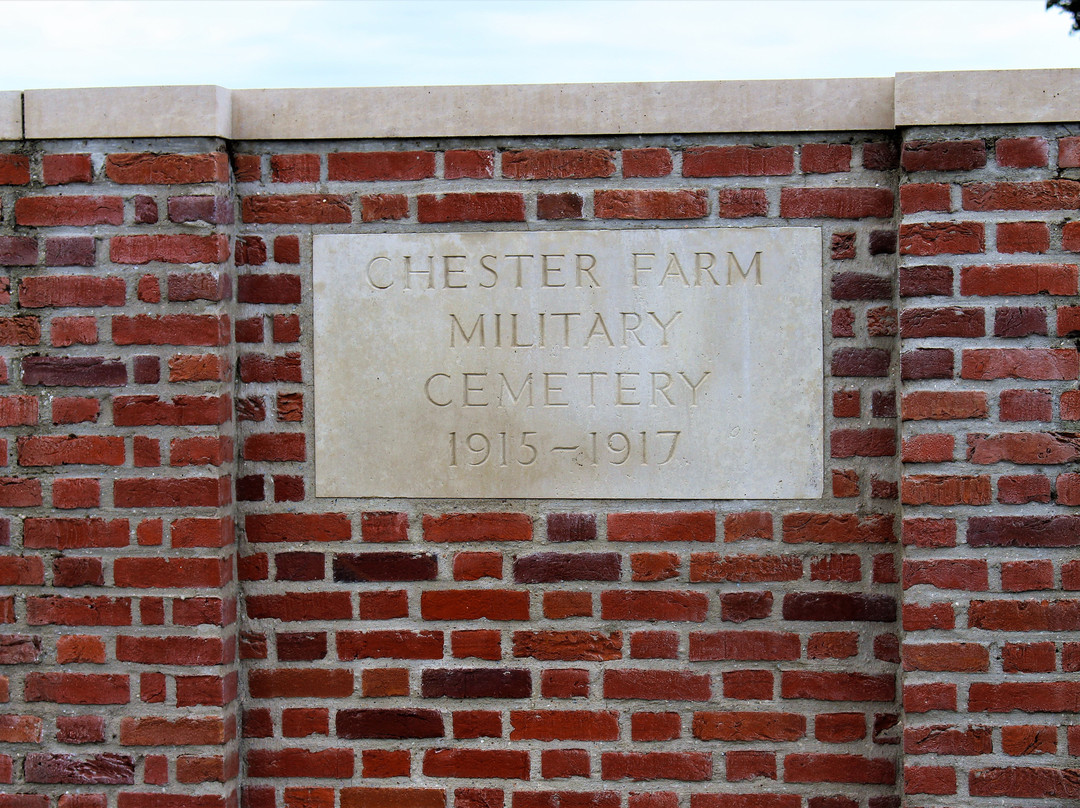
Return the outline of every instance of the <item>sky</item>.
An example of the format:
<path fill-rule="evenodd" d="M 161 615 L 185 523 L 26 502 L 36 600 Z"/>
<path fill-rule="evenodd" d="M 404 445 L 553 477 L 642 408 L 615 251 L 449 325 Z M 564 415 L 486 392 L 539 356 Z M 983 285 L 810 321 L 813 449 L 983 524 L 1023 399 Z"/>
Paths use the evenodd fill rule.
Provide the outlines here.
<path fill-rule="evenodd" d="M 1080 35 L 1069 35 L 1071 18 L 1057 10 L 1047 11 L 1042 0 L 490 0 L 91 0 L 8 1 L 0 3 L 0 22 L 5 30 L 0 91 L 62 87 L 215 84 L 230 88 L 322 87 L 860 77 L 919 71 L 1080 67 Z"/>

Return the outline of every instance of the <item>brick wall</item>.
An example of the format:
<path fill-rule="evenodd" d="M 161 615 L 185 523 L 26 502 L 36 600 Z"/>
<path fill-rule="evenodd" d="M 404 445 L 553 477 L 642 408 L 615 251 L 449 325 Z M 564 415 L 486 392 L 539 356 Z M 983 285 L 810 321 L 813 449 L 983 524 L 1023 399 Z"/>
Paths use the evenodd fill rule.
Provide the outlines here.
<path fill-rule="evenodd" d="M 212 808 L 240 803 L 257 808 L 864 808 L 966 804 L 1076 796 L 1080 647 L 1066 638 L 1077 627 L 1076 494 L 1077 347 L 1062 336 L 1080 329 L 1075 256 L 1080 239 L 1065 219 L 1080 206 L 1079 149 L 1063 129 L 1047 126 L 1010 131 L 924 129 L 898 132 L 351 141 L 92 140 L 8 142 L 0 156 L 0 264 L 8 277 L 0 322 L 6 467 L 0 488 L 0 806 L 4 808 Z M 322 233 L 794 225 L 820 226 L 824 264 L 826 495 L 819 501 L 375 501 L 313 497 L 311 236 Z"/>
<path fill-rule="evenodd" d="M 0 627 L 0 778 L 3 806 L 86 808 L 154 806 L 224 806 L 235 789 L 239 764 L 237 613 L 239 593 L 235 571 L 233 340 L 233 183 L 224 143 L 190 140 L 163 150 L 161 142 L 26 143 L 0 156 L 4 313 L 1 320 L 4 386 L 0 406 L 6 437 L 3 447 Z"/>
<path fill-rule="evenodd" d="M 1080 588 L 1080 524 L 1076 461 L 1080 456 L 1078 371 L 1077 224 L 1069 221 L 1080 207 L 1080 142 L 1063 127 L 1007 128 L 993 134 L 957 129 L 907 131 L 902 156 L 900 259 L 903 469 L 905 789 L 912 805 L 977 804 L 999 799 L 1075 799 L 1080 793 L 1075 757 L 1080 753 L 1080 643 L 1080 600 L 1071 594 Z"/>

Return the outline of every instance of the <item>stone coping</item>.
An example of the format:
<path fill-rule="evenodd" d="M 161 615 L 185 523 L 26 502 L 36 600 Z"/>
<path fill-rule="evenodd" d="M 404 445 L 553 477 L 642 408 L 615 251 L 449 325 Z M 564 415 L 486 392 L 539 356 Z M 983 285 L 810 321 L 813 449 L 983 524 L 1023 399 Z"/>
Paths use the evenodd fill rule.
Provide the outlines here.
<path fill-rule="evenodd" d="M 0 92 L 0 140 L 133 137 L 222 137 L 236 140 L 646 134 L 676 132 L 764 132 L 880 130 L 919 125 L 1044 123 L 1080 120 L 1080 69 L 899 73 L 893 78 L 818 79 L 696 82 L 233 90 L 211 85 L 39 90 Z"/>

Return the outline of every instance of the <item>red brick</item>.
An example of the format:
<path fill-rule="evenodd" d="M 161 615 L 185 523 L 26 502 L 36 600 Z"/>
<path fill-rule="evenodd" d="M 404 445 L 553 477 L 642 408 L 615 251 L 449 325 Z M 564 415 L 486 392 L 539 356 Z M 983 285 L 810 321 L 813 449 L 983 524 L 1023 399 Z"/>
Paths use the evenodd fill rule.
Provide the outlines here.
<path fill-rule="evenodd" d="M 720 582 L 724 581 L 739 582 L 788 581 L 797 580 L 802 577 L 802 562 L 797 556 L 757 555 L 722 555 L 718 553 L 692 553 L 691 557 L 689 581 L 694 582 Z"/>
<path fill-rule="evenodd" d="M 529 752 L 514 750 L 454 749 L 429 749 L 424 753 L 423 772 L 427 777 L 483 778 L 528 780 L 529 776 Z"/>
<path fill-rule="evenodd" d="M 52 320 L 50 331 L 50 343 L 55 347 L 64 347 L 76 344 L 94 344 L 98 343 L 97 323 L 96 318 L 89 316 L 85 317 L 57 317 Z"/>
<path fill-rule="evenodd" d="M 725 711 L 727 712 L 695 712 L 693 719 L 693 734 L 695 738 L 708 741 L 742 742 L 746 741 L 765 742 L 796 741 L 806 736 L 806 717 L 795 713 L 773 712 Z"/>
<path fill-rule="evenodd" d="M 974 643 L 903 643 L 903 670 L 914 671 L 955 672 L 980 672 L 989 670 L 989 651 L 985 645 Z"/>
<path fill-rule="evenodd" d="M 19 464 L 23 466 L 52 466 L 72 464 L 97 465 L 123 465 L 125 456 L 124 440 L 120 437 L 74 436 L 25 436 L 17 439 Z"/>
<path fill-rule="evenodd" d="M 104 596 L 92 597 L 75 597 L 45 596 L 43 597 L 28 597 L 27 602 L 27 621 L 29 625 L 65 625 L 74 626 L 83 625 L 122 626 L 131 625 L 131 598 L 113 598 Z"/>
<path fill-rule="evenodd" d="M 215 716 L 170 719 L 158 717 L 146 717 L 142 718 L 124 717 L 120 724 L 120 744 L 128 746 L 214 745 L 227 741 L 225 727 L 222 718 Z"/>
<path fill-rule="evenodd" d="M 424 620 L 466 620 L 486 618 L 490 620 L 529 620 L 529 597 L 526 591 L 502 590 L 491 589 L 482 591 L 460 590 L 448 590 L 426 591 L 421 594 L 421 615 Z"/>
<path fill-rule="evenodd" d="M 275 698 L 347 698 L 353 694 L 353 673 L 348 670 L 305 669 L 301 668 L 276 669 L 257 668 L 248 671 L 248 684 L 251 697 L 256 699 Z"/>
<path fill-rule="evenodd" d="M 901 167 L 907 171 L 968 171 L 985 166 L 987 161 L 985 141 L 979 140 L 937 141 L 921 140 L 904 142 L 901 157 Z"/>
<path fill-rule="evenodd" d="M 561 193 L 541 193 L 537 195 L 537 218 L 544 220 L 579 219 L 583 217 L 583 199 L 579 194 L 568 192 Z"/>
<path fill-rule="evenodd" d="M 963 209 L 973 211 L 1025 211 L 1074 210 L 1080 207 L 1080 181 L 1065 179 L 1056 179 L 1043 181 L 1020 183 L 999 182 L 993 183 L 970 183 L 962 186 Z"/>
<path fill-rule="evenodd" d="M 1078 288 L 1078 267 L 1074 264 L 1007 264 L 988 266 L 965 266 L 961 268 L 960 291 L 963 296 L 1004 296 L 1048 294 L 1053 295 L 1076 295 Z"/>
<path fill-rule="evenodd" d="M 44 566 L 41 558 L 32 556 L 0 556 L 0 585 L 7 586 L 25 586 L 40 585 L 44 583 Z M 36 602 L 40 599 L 30 599 Z"/>
<path fill-rule="evenodd" d="M 740 189 L 722 189 L 718 190 L 718 215 L 722 218 L 744 218 L 756 216 L 766 216 L 768 212 L 768 201 L 765 189 L 746 188 Z"/>
<path fill-rule="evenodd" d="M 444 155 L 444 178 L 449 179 L 467 178 L 480 179 L 492 178 L 494 174 L 494 152 L 487 150 L 445 150 Z"/>
<path fill-rule="evenodd" d="M 856 673 L 836 673 L 805 671 L 783 671 L 781 675 L 781 696 L 786 699 L 795 699 L 806 698 L 828 701 L 873 701 L 892 702 L 895 695 L 895 683 L 893 674 L 875 675 Z"/>
<path fill-rule="evenodd" d="M 241 382 L 303 382 L 300 354 L 296 352 L 288 352 L 282 356 L 269 356 L 262 354 L 241 354 L 239 358 L 239 370 Z M 259 323 L 260 333 L 259 340 L 261 340 L 261 319 Z"/>
<path fill-rule="evenodd" d="M 900 186 L 900 209 L 902 213 L 907 214 L 925 211 L 947 212 L 951 210 L 950 188 L 949 184 L 931 183 L 911 183 Z"/>
<path fill-rule="evenodd" d="M 475 658 L 493 660 L 502 659 L 501 636 L 500 632 L 491 630 L 478 630 L 476 631 L 454 631 L 451 635 L 451 653 L 456 658 Z"/>
<path fill-rule="evenodd" d="M 503 560 L 502 554 L 489 552 L 477 553 L 457 553 L 453 561 L 453 568 L 454 580 L 478 580 L 482 578 L 492 578 L 501 580 L 503 576 L 502 572 Z M 514 579 L 522 582 L 519 578 Z"/>
<path fill-rule="evenodd" d="M 895 541 L 892 514 L 872 514 L 861 518 L 853 514 L 803 513 L 794 513 L 783 516 L 783 540 L 788 543 L 818 542 L 823 543 L 849 542 L 858 543 L 891 543 Z"/>
<path fill-rule="evenodd" d="M 253 778 L 275 777 L 288 778 L 331 778 L 348 779 L 354 775 L 354 752 L 350 749 L 322 749 L 318 751 L 311 751 L 297 748 L 283 748 L 281 749 L 249 749 L 246 754 L 247 774 Z"/>
<path fill-rule="evenodd" d="M 542 660 L 561 660 L 565 661 L 588 660 L 593 661 L 619 659 L 622 655 L 622 633 L 615 631 L 610 636 L 599 632 L 573 631 L 515 631 L 513 637 L 513 656 L 518 657 L 530 657 Z"/>
<path fill-rule="evenodd" d="M 998 251 L 1002 253 L 1043 253 L 1049 251 L 1049 228 L 1045 222 L 1005 222 L 997 225 L 996 240 Z"/>
<path fill-rule="evenodd" d="M 623 149 L 622 154 L 622 173 L 625 178 L 646 177 L 661 177 L 670 175 L 673 169 L 673 161 L 670 151 L 665 148 L 638 148 L 634 149 Z"/>
<path fill-rule="evenodd" d="M 973 601 L 969 608 L 968 627 L 996 631 L 1076 631 L 1080 625 L 1080 601 L 1073 600 L 1041 601 L 1028 600 L 1024 601 Z"/>
<path fill-rule="evenodd" d="M 631 557 L 632 580 L 639 581 L 653 581 L 666 580 L 678 576 L 680 569 L 680 558 L 678 554 L 672 553 L 633 553 Z"/>
<path fill-rule="evenodd" d="M 319 154 L 306 153 L 302 154 L 279 154 L 271 155 L 270 161 L 271 175 L 271 181 L 277 183 L 310 182 L 318 182 L 320 178 L 320 158 Z"/>
<path fill-rule="evenodd" d="M 30 507 L 42 504 L 41 480 L 9 477 L 0 477 L 0 507 Z"/>
<path fill-rule="evenodd" d="M 931 504 L 936 505 L 983 505 L 991 503 L 990 478 L 985 476 L 912 475 L 904 478 L 902 482 L 902 500 L 904 504 L 913 505 Z"/>
<path fill-rule="evenodd" d="M 15 317 L 0 317 L 0 345 L 13 346 L 28 346 L 41 344 L 41 327 L 39 318 L 35 316 L 17 316 Z M 42 357 L 42 359 L 50 359 L 53 357 Z"/>
<path fill-rule="evenodd" d="M 843 743 L 863 739 L 866 735 L 866 717 L 861 713 L 829 713 L 816 715 L 814 726 L 814 737 L 818 740 L 829 743 Z"/>
<path fill-rule="evenodd" d="M 791 175 L 794 171 L 794 149 L 790 145 L 770 147 L 742 146 L 709 146 L 686 149 L 683 154 L 683 177 L 764 176 Z"/>
<path fill-rule="evenodd" d="M 92 182 L 93 178 L 92 173 L 91 154 L 66 154 L 42 155 L 43 180 L 45 185 L 59 185 L 63 184 Z"/>
<path fill-rule="evenodd" d="M 1056 490 L 1058 503 L 1062 505 L 1080 505 L 1080 474 L 1071 474 L 1059 474 L 1056 480 Z"/>
<path fill-rule="evenodd" d="M 716 541 L 716 528 L 715 513 L 707 511 L 701 512 L 641 513 L 612 513 L 607 516 L 608 541 L 645 542 L 672 542 L 677 541 L 712 542 Z"/>
<path fill-rule="evenodd" d="M 800 642 L 797 634 L 785 632 L 755 631 L 744 630 L 740 631 L 690 632 L 689 659 L 693 661 L 740 660 L 794 660 L 800 657 Z"/>
<path fill-rule="evenodd" d="M 923 434 L 913 436 L 904 440 L 901 450 L 901 461 L 907 463 L 941 463 L 951 461 L 954 457 L 954 439 L 952 435 L 934 434 Z"/>
<path fill-rule="evenodd" d="M 706 674 L 659 670 L 609 669 L 604 672 L 604 697 L 608 699 L 636 699 L 692 701 L 708 701 L 711 697 L 710 677 Z"/>
<path fill-rule="evenodd" d="M 955 794 L 957 789 L 956 776 L 956 768 L 944 766 L 922 766 L 906 765 L 904 769 L 904 791 L 905 795 L 918 794 L 947 795 Z"/>
<path fill-rule="evenodd" d="M 867 758 L 862 756 L 849 754 L 787 754 L 784 759 L 784 782 L 872 783 L 879 784 L 893 784 L 896 778 L 895 765 L 892 760 L 881 758 Z"/>
<path fill-rule="evenodd" d="M 963 351 L 961 376 L 966 379 L 987 380 L 1006 378 L 1016 378 L 1036 380 L 1076 380 L 1080 370 L 1080 360 L 1075 350 L 1030 348 L 1013 348 L 1009 349 L 968 349 Z"/>
<path fill-rule="evenodd" d="M 988 413 L 986 393 L 981 391 L 916 391 L 904 395 L 901 406 L 903 420 L 911 421 L 926 420 L 947 420 L 981 418 L 986 418 Z"/>
<path fill-rule="evenodd" d="M 549 619 L 563 619 L 571 617 L 589 617 L 593 616 L 592 594 L 587 592 L 543 592 L 543 615 Z"/>
<path fill-rule="evenodd" d="M 938 308 L 910 308 L 903 311 L 900 320 L 900 335 L 905 338 L 944 337 L 978 337 L 985 336 L 985 314 L 982 308 L 963 308 L 954 306 Z"/>
<path fill-rule="evenodd" d="M 404 219 L 409 216 L 409 205 L 408 198 L 401 194 L 373 194 L 360 197 L 362 221 L 367 222 L 397 220 Z"/>
<path fill-rule="evenodd" d="M 1006 673 L 1052 673 L 1056 668 L 1056 649 L 1053 642 L 1041 642 L 1039 643 L 1005 643 L 1001 653 L 1002 661 L 1002 670 Z M 1062 671 L 1067 671 L 1071 668 L 1067 660 L 1068 646 L 1066 644 L 1062 667 Z"/>
<path fill-rule="evenodd" d="M 322 541 L 348 541 L 351 537 L 351 525 L 347 517 L 337 513 L 317 514 L 280 513 L 276 514 L 248 514 L 245 518 L 245 525 L 248 541 L 256 543 L 276 542 Z"/>
<path fill-rule="evenodd" d="M 383 750 L 367 749 L 362 751 L 362 777 L 367 778 L 376 778 L 408 776 L 410 769 L 410 752 L 406 750 Z M 334 792 L 330 791 L 331 800 Z"/>
<path fill-rule="evenodd" d="M 582 776 L 589 777 L 589 753 L 583 749 L 549 749 L 541 751 L 541 776 L 545 779 L 552 779 Z M 544 796 L 535 792 L 517 792 L 515 796 L 515 802 L 525 802 L 519 797 L 528 797 L 530 801 L 542 802 Z M 619 804 L 617 795 L 613 795 L 615 799 L 615 805 Z"/>
<path fill-rule="evenodd" d="M 601 775 L 604 780 L 624 780 L 645 781 L 663 779 L 689 781 L 704 781 L 712 778 L 712 754 L 703 752 L 604 752 L 601 756 Z"/>
<path fill-rule="evenodd" d="M 38 197 L 22 197 L 16 200 L 14 208 L 16 223 L 23 226 L 35 227 L 64 226 L 82 227 L 102 224 L 117 225 L 123 224 L 123 200 L 116 196 L 42 196 Z"/>
<path fill-rule="evenodd" d="M 34 266 L 38 260 L 38 242 L 34 238 L 19 236 L 0 236 L 0 266 Z"/>
<path fill-rule="evenodd" d="M 417 209 L 418 221 L 422 223 L 467 222 L 519 222 L 525 220 L 524 195 L 513 192 L 483 192 L 479 193 L 448 193 L 438 197 L 432 194 L 422 194 L 417 197 Z"/>
<path fill-rule="evenodd" d="M 192 222 L 205 222 L 211 224 L 232 224 L 235 219 L 233 199 L 227 196 L 195 195 L 169 196 L 167 208 L 170 221 L 181 223 Z M 252 249 L 252 258 L 256 257 Z"/>
<path fill-rule="evenodd" d="M 110 261 L 121 264 L 140 265 L 155 262 L 182 264 L 207 263 L 225 263 L 230 257 L 228 237 L 222 234 L 201 236 L 184 234 L 180 235 L 141 235 L 115 236 L 110 239 Z"/>
<path fill-rule="evenodd" d="M 348 787 L 340 790 L 340 808 L 443 808 L 446 804 L 446 794 L 441 788 L 394 788 Z M 469 808 L 502 808 L 501 800 L 497 806 L 480 805 Z"/>
<path fill-rule="evenodd" d="M 1049 145 L 1046 139 L 1041 137 L 1021 137 L 1019 138 L 1003 138 L 997 141 L 995 148 L 995 152 L 998 165 L 1005 168 L 1017 168 L 1022 169 L 1044 167 L 1048 166 L 1049 152 Z"/>
<path fill-rule="evenodd" d="M 979 253 L 984 250 L 984 224 L 977 222 L 936 222 L 932 223 L 910 223 L 900 225 L 900 255 L 929 256 L 944 254 L 966 254 Z"/>
<path fill-rule="evenodd" d="M 838 348 L 833 351 L 830 364 L 831 374 L 838 377 L 884 377 L 888 375 L 891 362 L 891 357 L 888 351 L 878 348 Z"/>
<path fill-rule="evenodd" d="M 29 672 L 26 679 L 24 697 L 27 702 L 53 702 L 67 704 L 125 704 L 130 701 L 128 675 L 110 674 L 84 674 L 57 672 Z"/>
<path fill-rule="evenodd" d="M 424 541 L 443 543 L 474 541 L 478 542 L 493 541 L 532 541 L 532 520 L 528 515 L 521 513 L 453 513 L 440 516 L 428 515 L 423 516 Z"/>
<path fill-rule="evenodd" d="M 271 618 L 280 621 L 332 620 L 347 620 L 353 617 L 351 599 L 348 592 L 321 592 L 306 591 L 277 594 L 255 595 L 248 596 L 245 601 L 248 616 L 253 619 Z"/>
<path fill-rule="evenodd" d="M 681 733 L 681 718 L 679 714 L 674 712 L 636 712 L 631 715 L 631 738 L 635 741 L 662 741 L 679 739 Z"/>
<path fill-rule="evenodd" d="M 896 441 L 895 430 L 891 428 L 874 428 L 864 430 L 856 429 L 834 430 L 830 436 L 830 453 L 833 458 L 894 456 L 896 449 Z"/>
<path fill-rule="evenodd" d="M 509 151 L 502 154 L 501 168 L 503 176 L 508 178 L 529 180 L 542 179 L 574 179 L 611 177 L 615 172 L 615 162 L 613 153 L 604 149 L 534 149 L 536 150 Z"/>
<path fill-rule="evenodd" d="M 773 535 L 773 523 L 772 514 L 760 511 L 750 511 L 741 513 L 732 513 L 725 516 L 724 523 L 724 541 L 729 542 L 754 539 L 760 539 L 771 540 Z"/>
<path fill-rule="evenodd" d="M 893 192 L 886 188 L 783 188 L 781 192 L 781 216 L 785 218 L 819 218 L 854 219 L 871 217 L 888 219 L 893 213 Z"/>
<path fill-rule="evenodd" d="M 968 791 L 974 797 L 1051 798 L 1067 798 L 1076 799 L 1080 794 L 1080 787 L 1076 784 L 1080 775 L 1080 769 L 1071 768 L 1066 769 L 1043 767 L 1031 767 L 1029 768 L 996 768 L 980 769 L 969 772 Z"/>
<path fill-rule="evenodd" d="M 803 173 L 812 174 L 846 172 L 850 171 L 852 150 L 850 145 L 844 144 L 819 143 L 802 145 L 800 166 Z"/>
<path fill-rule="evenodd" d="M 619 739 L 618 713 L 611 711 L 602 711 L 536 710 L 526 711 L 512 710 L 509 715 L 511 725 L 510 740 L 571 741 L 613 741 Z"/>
<path fill-rule="evenodd" d="M 96 262 L 95 249 L 95 239 L 91 236 L 72 236 L 68 237 L 46 238 L 45 261 L 45 266 L 94 266 Z"/>
<path fill-rule="evenodd" d="M 27 155 L 9 154 L 1 154 L 0 159 L 0 185 L 25 185 L 30 183 L 29 159 Z"/>
<path fill-rule="evenodd" d="M 1009 337 L 1016 338 L 1034 335 L 1047 336 L 1047 310 L 1037 306 L 1025 307 L 1008 306 L 995 308 L 994 329 L 994 335 L 1000 337 Z"/>
<path fill-rule="evenodd" d="M 647 220 L 652 219 L 689 219 L 702 218 L 708 215 L 708 193 L 704 190 L 596 190 L 594 194 L 594 215 L 601 219 Z"/>
<path fill-rule="evenodd" d="M 379 152 L 328 153 L 328 181 L 351 181 L 418 180 L 435 176 L 435 153 L 423 151 L 404 151 L 400 152 L 383 151 Z"/>
<path fill-rule="evenodd" d="M 221 153 L 197 154 L 192 155 L 176 154 L 122 153 L 107 155 L 105 168 L 107 177 L 114 182 L 124 184 L 191 184 L 213 182 L 227 182 L 229 178 L 228 155 Z"/>
<path fill-rule="evenodd" d="M 968 434 L 968 461 L 978 464 L 990 464 L 1004 460 L 1020 464 L 1051 464 L 1072 462 L 1080 456 L 1080 442 L 1074 437 L 1067 434 L 1028 432 L 990 435 Z"/>
<path fill-rule="evenodd" d="M 10 396 L 0 396 L 0 425 L 5 427 L 37 424 L 39 419 L 39 405 L 38 400 L 35 396 L 25 395 L 14 395 Z"/>
<path fill-rule="evenodd" d="M 297 236 L 276 236 L 273 243 L 274 247 L 274 261 L 283 264 L 298 264 L 300 260 L 299 251 L 299 240 Z"/>
<path fill-rule="evenodd" d="M 260 224 L 331 224 L 352 222 L 352 212 L 348 196 L 329 194 L 299 194 L 291 195 L 278 194 L 241 197 L 242 222 Z"/>

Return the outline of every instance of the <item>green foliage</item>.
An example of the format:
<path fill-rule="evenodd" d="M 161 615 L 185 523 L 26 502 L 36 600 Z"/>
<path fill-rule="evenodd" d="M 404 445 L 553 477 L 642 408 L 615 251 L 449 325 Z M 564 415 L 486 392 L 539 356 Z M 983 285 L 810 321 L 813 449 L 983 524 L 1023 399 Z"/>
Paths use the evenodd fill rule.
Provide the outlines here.
<path fill-rule="evenodd" d="M 1047 0 L 1046 5 L 1047 10 L 1057 8 L 1069 14 L 1073 17 L 1071 32 L 1076 32 L 1080 31 L 1080 0 Z"/>

